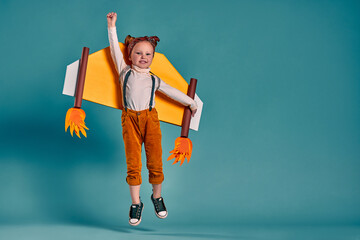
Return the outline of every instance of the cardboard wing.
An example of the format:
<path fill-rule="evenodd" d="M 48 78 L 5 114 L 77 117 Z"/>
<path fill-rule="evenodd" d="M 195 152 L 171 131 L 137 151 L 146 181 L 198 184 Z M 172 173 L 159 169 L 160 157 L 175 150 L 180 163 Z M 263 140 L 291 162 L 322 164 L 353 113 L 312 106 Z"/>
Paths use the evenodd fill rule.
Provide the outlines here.
<path fill-rule="evenodd" d="M 83 99 L 106 106 L 118 109 L 122 109 L 122 95 L 117 72 L 113 63 L 110 52 L 110 46 L 89 55 L 88 60 L 83 95 Z M 166 57 L 163 54 L 156 52 L 151 67 L 151 71 L 165 82 L 175 88 L 187 95 L 188 84 Z M 174 101 L 162 94 L 157 93 L 155 98 L 156 108 L 158 112 L 160 121 L 166 122 L 176 125 L 181 126 L 184 113 L 184 106 Z M 63 90 L 63 95 L 75 96 L 77 79 L 79 71 L 79 60 L 67 65 L 65 80 Z M 203 104 L 200 98 L 196 94 L 194 99 L 197 103 L 198 109 L 194 117 L 191 118 L 190 128 L 197 131 L 199 127 Z M 120 49 L 124 54 L 125 47 L 122 43 L 119 43 Z"/>

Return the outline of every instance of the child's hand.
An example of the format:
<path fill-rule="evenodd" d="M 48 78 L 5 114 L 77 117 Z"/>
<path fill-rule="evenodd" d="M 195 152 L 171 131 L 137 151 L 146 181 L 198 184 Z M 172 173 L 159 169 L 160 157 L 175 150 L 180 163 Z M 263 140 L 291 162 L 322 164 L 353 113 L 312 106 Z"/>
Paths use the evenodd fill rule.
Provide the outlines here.
<path fill-rule="evenodd" d="M 107 21 L 109 29 L 111 27 L 115 27 L 115 25 L 117 18 L 117 14 L 113 12 L 111 12 L 107 14 Z"/>
<path fill-rule="evenodd" d="M 197 111 L 197 109 L 193 110 L 191 110 L 191 116 L 194 117 Z"/>

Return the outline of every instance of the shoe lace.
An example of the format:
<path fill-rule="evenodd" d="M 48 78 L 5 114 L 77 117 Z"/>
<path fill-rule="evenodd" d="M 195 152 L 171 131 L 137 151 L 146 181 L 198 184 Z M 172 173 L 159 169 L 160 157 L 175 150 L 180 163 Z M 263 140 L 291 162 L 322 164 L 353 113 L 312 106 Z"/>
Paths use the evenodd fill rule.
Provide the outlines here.
<path fill-rule="evenodd" d="M 163 201 L 162 197 L 161 197 L 157 199 L 152 200 L 154 201 L 154 204 L 157 212 L 166 211 L 166 208 Z"/>
<path fill-rule="evenodd" d="M 132 204 L 134 205 L 131 205 L 130 214 L 130 218 L 135 218 L 139 219 L 140 217 L 141 210 L 141 206 L 136 204 Z"/>

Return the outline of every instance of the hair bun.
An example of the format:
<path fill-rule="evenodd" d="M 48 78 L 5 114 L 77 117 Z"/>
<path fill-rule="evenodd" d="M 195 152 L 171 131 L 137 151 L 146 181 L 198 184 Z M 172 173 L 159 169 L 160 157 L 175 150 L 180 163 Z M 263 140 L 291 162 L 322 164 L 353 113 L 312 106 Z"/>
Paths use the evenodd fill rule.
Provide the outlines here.
<path fill-rule="evenodd" d="M 127 47 L 135 38 L 130 35 L 127 35 L 124 42 L 124 43 Z"/>
<path fill-rule="evenodd" d="M 149 36 L 151 37 L 146 37 L 149 42 L 155 47 L 157 46 L 157 42 L 161 41 L 160 40 L 157 36 Z"/>

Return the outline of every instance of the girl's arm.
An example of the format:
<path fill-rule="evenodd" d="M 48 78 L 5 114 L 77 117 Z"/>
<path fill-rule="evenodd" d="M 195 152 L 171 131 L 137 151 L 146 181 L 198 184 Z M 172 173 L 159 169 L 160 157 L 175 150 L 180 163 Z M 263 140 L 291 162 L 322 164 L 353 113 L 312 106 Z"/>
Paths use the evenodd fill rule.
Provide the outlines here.
<path fill-rule="evenodd" d="M 192 111 L 192 115 L 194 115 L 196 111 L 198 106 L 194 100 L 182 92 L 177 89 L 170 86 L 160 79 L 158 91 L 162 92 L 163 93 L 172 99 L 182 104 L 182 105 L 190 107 L 191 111 Z"/>
<path fill-rule="evenodd" d="M 116 30 L 116 25 L 115 25 L 117 18 L 117 14 L 112 12 L 107 14 L 108 32 L 109 41 L 110 45 L 110 49 L 111 55 L 118 73 L 120 76 L 121 71 L 127 66 L 123 58 L 123 55 L 120 49 Z"/>

